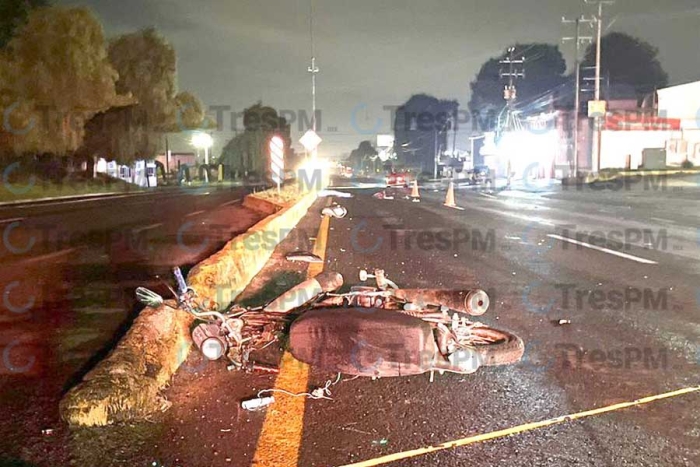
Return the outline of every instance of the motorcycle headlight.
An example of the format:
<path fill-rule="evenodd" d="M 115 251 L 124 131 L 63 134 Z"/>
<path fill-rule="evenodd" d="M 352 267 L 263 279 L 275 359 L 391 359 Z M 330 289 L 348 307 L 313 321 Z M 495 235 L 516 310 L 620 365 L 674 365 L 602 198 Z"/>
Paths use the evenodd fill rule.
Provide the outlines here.
<path fill-rule="evenodd" d="M 449 355 L 448 359 L 453 366 L 459 368 L 461 372 L 467 374 L 472 373 L 477 371 L 481 365 L 481 358 L 479 354 L 473 350 L 469 349 L 460 349 Z"/>
<path fill-rule="evenodd" d="M 225 347 L 222 341 L 215 337 L 211 337 L 203 341 L 201 348 L 201 352 L 207 359 L 212 360 L 218 360 L 224 355 L 225 351 Z"/>
<path fill-rule="evenodd" d="M 490 300 L 488 294 L 482 290 L 478 289 L 470 292 L 467 296 L 465 302 L 465 306 L 467 313 L 473 316 L 481 316 L 487 312 L 490 304 Z"/>

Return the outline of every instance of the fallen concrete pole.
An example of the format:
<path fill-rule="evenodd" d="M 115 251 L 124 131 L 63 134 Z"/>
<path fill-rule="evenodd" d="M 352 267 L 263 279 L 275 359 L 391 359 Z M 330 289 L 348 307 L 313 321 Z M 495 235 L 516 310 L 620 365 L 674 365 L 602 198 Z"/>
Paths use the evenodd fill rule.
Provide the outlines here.
<path fill-rule="evenodd" d="M 165 386 L 179 366 L 186 358 L 191 344 L 189 332 L 194 317 L 183 311 L 164 305 L 157 309 L 145 308 L 134 322 L 131 328 L 110 354 L 85 376 L 82 382 L 67 393 L 62 400 L 59 407 L 61 416 L 70 426 L 101 426 L 136 419 L 142 419 L 164 407 L 165 401 L 160 398 L 159 391 Z"/>
<path fill-rule="evenodd" d="M 193 318 L 184 311 L 176 309 L 174 302 L 169 302 L 157 309 L 146 308 L 137 317 L 131 328 L 109 355 L 84 377 L 83 381 L 69 391 L 61 401 L 59 408 L 62 419 L 72 426 L 102 426 L 125 421 L 140 420 L 168 407 L 160 393 L 189 354 L 192 344 L 190 333 Z M 201 298 L 217 303 L 212 306 L 222 308 L 234 300 L 266 263 L 277 246 L 304 216 L 317 197 L 315 193 L 309 193 L 290 206 L 269 207 L 269 211 L 277 211 L 228 243 L 226 247 L 192 269 L 188 276 L 188 283 Z"/>

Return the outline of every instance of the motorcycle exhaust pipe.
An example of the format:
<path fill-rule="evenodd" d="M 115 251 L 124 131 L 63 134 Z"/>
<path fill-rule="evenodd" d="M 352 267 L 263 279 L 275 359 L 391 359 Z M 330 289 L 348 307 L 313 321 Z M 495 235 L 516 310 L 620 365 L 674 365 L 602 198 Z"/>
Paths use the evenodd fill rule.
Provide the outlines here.
<path fill-rule="evenodd" d="M 324 272 L 313 278 L 305 281 L 289 290 L 264 307 L 264 312 L 279 313 L 288 313 L 312 301 L 322 294 L 328 292 L 332 292 L 343 286 L 343 276 L 335 272 Z"/>
<path fill-rule="evenodd" d="M 397 298 L 420 306 L 431 305 L 445 306 L 455 311 L 466 313 L 472 316 L 481 316 L 487 312 L 490 304 L 490 300 L 488 294 L 484 291 L 480 289 L 464 290 L 459 291 L 451 290 L 425 289 L 398 289 L 394 291 Z"/>

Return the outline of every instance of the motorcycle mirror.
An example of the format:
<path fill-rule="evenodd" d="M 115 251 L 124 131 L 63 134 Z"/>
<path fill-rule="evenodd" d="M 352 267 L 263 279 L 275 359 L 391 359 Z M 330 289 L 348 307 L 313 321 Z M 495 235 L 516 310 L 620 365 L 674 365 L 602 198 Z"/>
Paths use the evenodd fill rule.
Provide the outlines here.
<path fill-rule="evenodd" d="M 181 295 L 186 293 L 188 288 L 187 284 L 181 271 L 179 267 L 174 267 L 173 269 L 173 273 L 176 279 L 178 287 L 178 290 Z"/>
<path fill-rule="evenodd" d="M 138 301 L 143 304 L 149 307 L 153 308 L 157 308 L 161 306 L 164 302 L 163 297 L 156 293 L 146 288 L 138 287 L 135 292 Z"/>

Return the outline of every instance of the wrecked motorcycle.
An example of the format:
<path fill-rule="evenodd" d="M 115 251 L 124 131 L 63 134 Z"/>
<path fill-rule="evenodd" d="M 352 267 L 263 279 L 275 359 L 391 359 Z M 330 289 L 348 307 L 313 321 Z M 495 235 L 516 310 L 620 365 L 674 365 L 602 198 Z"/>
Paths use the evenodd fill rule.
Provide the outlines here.
<path fill-rule="evenodd" d="M 489 309 L 489 296 L 480 289 L 460 291 L 424 289 L 401 289 L 380 270 L 360 272 L 360 281 L 375 279 L 376 286 L 354 286 L 346 293 L 336 293 L 343 285 L 343 278 L 339 273 L 325 272 L 294 287 L 272 301 L 260 307 L 244 307 L 234 304 L 224 311 L 212 311 L 200 303 L 194 290 L 188 287 L 178 268 L 174 269 L 179 289 L 177 295 L 180 307 L 195 316 L 198 321 L 192 332 L 192 340 L 206 359 L 219 360 L 225 356 L 230 362 L 229 369 L 234 370 L 275 372 L 276 368 L 256 363 L 250 355 L 280 341 L 288 329 L 288 349 L 296 359 L 323 370 L 355 376 L 384 377 L 415 375 L 434 371 L 467 374 L 475 372 L 480 366 L 491 366 L 517 363 L 524 354 L 524 342 L 515 334 L 470 321 L 469 316 L 482 316 Z M 163 303 L 162 297 L 147 289 L 139 288 L 136 293 L 140 301 L 149 306 L 158 306 Z"/>

